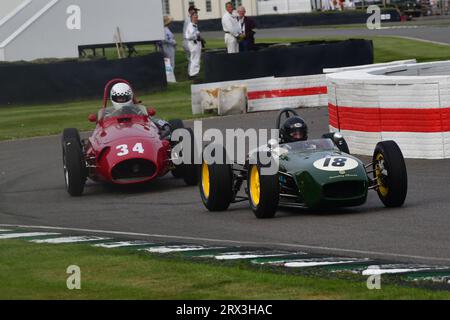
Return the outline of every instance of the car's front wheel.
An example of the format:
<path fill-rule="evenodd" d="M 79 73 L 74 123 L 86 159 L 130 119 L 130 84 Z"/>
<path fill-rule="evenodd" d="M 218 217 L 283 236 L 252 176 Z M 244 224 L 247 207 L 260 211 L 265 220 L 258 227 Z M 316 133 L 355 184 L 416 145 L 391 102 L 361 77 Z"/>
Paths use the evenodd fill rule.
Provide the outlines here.
<path fill-rule="evenodd" d="M 82 146 L 78 130 L 70 128 L 72 129 L 65 129 L 63 133 L 62 142 L 63 166 L 66 189 L 71 196 L 81 196 L 83 192 L 87 176 L 87 171 L 84 159 Z"/>
<path fill-rule="evenodd" d="M 377 185 L 377 192 L 380 199 L 386 207 L 397 207 L 402 206 L 406 198 L 407 192 L 407 171 L 403 155 L 398 145 L 393 141 L 385 141 L 377 143 L 373 156 L 373 162 L 374 180 Z"/>
<path fill-rule="evenodd" d="M 254 164 L 249 166 L 247 182 L 248 197 L 250 205 L 256 217 L 261 219 L 268 218 L 273 218 L 277 210 L 279 202 L 279 181 L 278 174 L 272 174 L 262 175 L 262 166 Z"/>

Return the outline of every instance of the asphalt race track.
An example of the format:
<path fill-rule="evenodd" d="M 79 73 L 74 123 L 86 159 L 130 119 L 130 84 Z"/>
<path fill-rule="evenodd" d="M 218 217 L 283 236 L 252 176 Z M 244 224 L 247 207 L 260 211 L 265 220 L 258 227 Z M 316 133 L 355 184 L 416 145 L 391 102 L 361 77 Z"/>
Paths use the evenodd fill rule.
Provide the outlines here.
<path fill-rule="evenodd" d="M 280 210 L 273 220 L 257 220 L 245 202 L 232 206 L 229 211 L 221 213 L 210 213 L 203 207 L 197 187 L 186 187 L 182 181 L 174 179 L 169 175 L 144 188 L 125 189 L 100 185 L 89 182 L 82 197 L 73 199 L 65 192 L 59 136 L 0 142 L 0 224 L 61 227 L 116 231 L 154 235 L 167 239 L 186 239 L 192 242 L 209 243 L 218 239 L 226 243 L 294 249 L 318 253 L 322 252 L 436 264 L 450 264 L 450 212 L 449 180 L 450 176 L 450 160 L 407 160 L 409 180 L 409 191 L 405 207 L 385 210 L 374 191 L 370 193 L 367 205 L 355 209 L 333 210 L 318 212 L 302 210 Z M 274 126 L 275 112 L 207 119 L 203 123 L 204 128 L 213 127 L 221 128 L 251 127 L 268 128 Z M 310 126 L 310 137 L 318 137 L 327 130 L 327 108 L 299 110 Z M 153 237 L 141 235 L 145 238 Z"/>
<path fill-rule="evenodd" d="M 333 37 L 344 37 L 355 38 L 363 36 L 396 36 L 408 38 L 413 38 L 422 40 L 448 44 L 450 43 L 450 37 L 448 36 L 450 32 L 450 26 L 444 25 L 423 25 L 412 22 L 406 23 L 397 23 L 383 28 L 378 30 L 371 30 L 367 28 L 337 28 L 323 27 L 319 28 L 305 27 L 280 28 L 268 29 L 260 29 L 256 30 L 256 37 L 261 39 L 266 38 L 310 38 Z M 202 32 L 206 39 L 211 38 L 223 38 L 223 32 Z"/>

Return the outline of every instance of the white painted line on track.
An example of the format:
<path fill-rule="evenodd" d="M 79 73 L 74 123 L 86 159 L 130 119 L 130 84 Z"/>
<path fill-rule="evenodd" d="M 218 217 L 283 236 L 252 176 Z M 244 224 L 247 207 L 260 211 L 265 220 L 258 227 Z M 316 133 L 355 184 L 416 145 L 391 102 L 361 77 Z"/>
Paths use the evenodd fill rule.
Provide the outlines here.
<path fill-rule="evenodd" d="M 345 264 L 358 263 L 361 261 L 357 260 L 350 260 L 346 261 L 315 261 L 317 262 L 311 261 L 306 261 L 300 262 L 302 261 L 292 262 L 285 262 L 284 267 L 298 268 L 303 267 L 312 267 L 319 266 L 332 265 Z"/>
<path fill-rule="evenodd" d="M 385 36 L 387 37 L 400 38 L 408 40 L 413 40 L 422 42 L 427 43 L 440 45 L 445 46 L 449 46 L 450 44 L 448 43 L 436 41 L 423 39 L 415 37 L 403 36 L 397 35 L 394 35 L 390 36 Z"/>
<path fill-rule="evenodd" d="M 44 226 L 22 225 L 4 224 L 0 224 L 0 227 L 11 227 L 22 228 L 41 229 L 66 231 L 95 233 L 100 234 L 105 234 L 129 236 L 133 236 L 159 238 L 182 240 L 200 241 L 211 242 L 226 243 L 242 245 L 274 246 L 290 248 L 305 249 L 330 252 L 335 253 L 337 252 L 347 254 L 357 254 L 386 257 L 399 258 L 413 259 L 431 261 L 450 262 L 450 258 L 445 258 L 429 256 L 412 255 L 387 252 L 382 252 L 366 250 L 350 249 L 320 246 L 296 244 L 290 243 L 268 242 L 242 241 L 223 239 L 218 239 L 184 236 L 177 236 L 141 233 L 116 231 L 101 230 L 77 228 Z"/>
<path fill-rule="evenodd" d="M 448 267 L 424 266 L 413 266 L 405 264 L 400 264 L 396 265 L 379 265 L 369 266 L 367 269 L 362 271 L 362 275 L 367 276 L 373 275 L 392 274 L 396 274 L 413 272 L 428 271 L 434 271 L 447 270 L 450 268 Z"/>
<path fill-rule="evenodd" d="M 283 254 L 266 254 L 268 255 L 260 254 L 261 255 L 255 254 L 235 254 L 233 255 L 223 255 L 215 256 L 214 258 L 218 260 L 230 260 L 249 259 L 275 257 L 283 256 Z"/>
<path fill-rule="evenodd" d="M 74 236 L 70 237 L 62 237 L 49 239 L 45 239 L 31 240 L 31 242 L 39 243 L 56 244 L 75 243 L 84 242 L 101 241 L 106 240 L 110 240 L 110 238 L 99 237 L 93 236 Z"/>
<path fill-rule="evenodd" d="M 271 252 L 264 253 L 260 253 L 253 251 L 246 251 L 242 252 L 230 252 L 224 253 L 217 255 L 204 255 L 199 257 L 202 258 L 213 258 L 217 260 L 229 260 L 250 259 L 263 258 L 278 257 L 290 255 L 303 254 L 303 255 L 307 254 L 302 252 L 300 253 L 287 252 L 281 253 L 269 253 Z"/>
<path fill-rule="evenodd" d="M 43 236 L 58 235 L 60 234 L 58 233 L 38 232 L 27 232 L 25 233 L 12 233 L 0 234 L 0 240 L 9 239 L 26 238 Z"/>
<path fill-rule="evenodd" d="M 362 263 L 370 261 L 370 259 L 364 259 L 342 258 L 311 258 L 307 259 L 288 259 L 276 261 L 262 262 L 252 262 L 256 264 L 280 266 L 295 268 L 310 267 L 323 266 L 328 265 L 349 264 L 358 263 Z"/>
<path fill-rule="evenodd" d="M 139 250 L 144 251 L 145 251 L 153 253 L 163 253 L 182 252 L 195 251 L 206 250 L 210 250 L 225 249 L 225 247 L 207 247 L 203 246 L 183 245 L 174 246 L 176 245 L 172 246 L 161 246 L 142 249 Z"/>
<path fill-rule="evenodd" d="M 377 30 L 381 30 L 398 29 L 412 29 L 423 28 L 426 26 L 422 26 L 415 25 L 411 26 L 387 26 L 378 28 Z"/>
<path fill-rule="evenodd" d="M 153 243 L 144 241 L 140 241 L 139 240 L 135 241 L 123 241 L 106 243 L 102 243 L 93 245 L 94 247 L 111 248 L 117 248 L 134 246 L 153 245 L 155 244 Z"/>
<path fill-rule="evenodd" d="M 425 276 L 409 275 L 410 279 L 408 279 L 406 280 L 417 282 L 425 281 L 429 281 L 441 283 L 448 284 L 450 285 L 450 276 Z"/>
<path fill-rule="evenodd" d="M 13 230 L 5 229 L 0 229 L 0 232 L 8 232 Z"/>

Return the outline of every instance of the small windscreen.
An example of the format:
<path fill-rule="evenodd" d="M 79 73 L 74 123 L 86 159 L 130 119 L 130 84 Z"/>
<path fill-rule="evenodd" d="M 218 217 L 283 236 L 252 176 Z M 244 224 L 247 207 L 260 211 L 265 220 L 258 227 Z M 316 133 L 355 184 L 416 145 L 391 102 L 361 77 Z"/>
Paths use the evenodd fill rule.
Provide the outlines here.
<path fill-rule="evenodd" d="M 305 152 L 318 151 L 323 151 L 332 150 L 336 147 L 331 139 L 312 139 L 310 140 L 302 141 L 287 143 L 282 145 L 282 147 L 291 151 Z"/>
<path fill-rule="evenodd" d="M 144 106 L 140 105 L 127 105 L 117 109 L 110 107 L 104 109 L 104 115 L 103 113 L 102 115 L 103 109 L 101 110 L 100 111 L 101 117 L 99 117 L 105 119 L 109 118 L 122 116 L 127 115 L 131 115 L 146 116 L 148 115 L 147 110 Z"/>

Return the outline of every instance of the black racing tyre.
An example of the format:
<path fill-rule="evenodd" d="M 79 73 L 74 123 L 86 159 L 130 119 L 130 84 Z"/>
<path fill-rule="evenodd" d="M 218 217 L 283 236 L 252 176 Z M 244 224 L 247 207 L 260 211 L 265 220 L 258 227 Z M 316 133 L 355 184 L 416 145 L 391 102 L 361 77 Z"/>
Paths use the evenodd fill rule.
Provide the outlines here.
<path fill-rule="evenodd" d="M 70 140 L 74 140 L 77 141 L 81 148 L 81 140 L 78 129 L 73 128 L 67 128 L 63 130 L 62 139 L 62 144 L 64 147 L 64 141 Z"/>
<path fill-rule="evenodd" d="M 190 163 L 184 163 L 180 166 L 180 170 L 182 177 L 187 185 L 192 185 L 190 186 L 197 185 L 198 183 L 198 175 L 199 165 L 195 163 L 195 142 L 194 133 L 192 129 L 190 128 L 186 128 L 190 135 L 190 143 L 189 145 L 191 149 L 191 156 Z"/>
<path fill-rule="evenodd" d="M 62 144 L 64 177 L 67 191 L 72 196 L 81 196 L 83 192 L 87 176 L 87 171 L 84 159 L 84 156 L 80 138 L 77 129 L 65 129 L 63 133 Z"/>
<path fill-rule="evenodd" d="M 184 124 L 182 120 L 176 119 L 172 119 L 174 120 L 169 120 L 168 122 L 170 126 L 172 131 L 176 130 L 177 129 L 184 128 Z M 179 178 L 183 178 L 183 170 L 181 166 L 176 166 L 171 172 L 174 177 L 178 179 Z"/>
<path fill-rule="evenodd" d="M 322 138 L 326 139 L 328 138 L 332 140 L 334 144 L 338 147 L 341 152 L 348 154 L 350 154 L 350 151 L 347 143 L 345 139 L 343 138 L 336 142 L 334 139 L 334 134 L 333 132 L 331 133 L 326 133 L 322 135 Z"/>
<path fill-rule="evenodd" d="M 247 181 L 247 186 L 249 202 L 252 209 L 256 217 L 262 219 L 273 218 L 278 208 L 279 200 L 279 179 L 278 174 L 264 175 L 261 174 L 262 165 L 253 164 L 249 166 Z"/>
<path fill-rule="evenodd" d="M 183 172 L 181 167 L 179 166 L 175 166 L 175 168 L 171 170 L 171 172 L 174 178 L 178 179 L 183 178 Z"/>
<path fill-rule="evenodd" d="M 232 165 L 226 163 L 226 152 L 224 148 L 224 161 L 220 164 L 214 163 L 208 165 L 204 159 L 200 169 L 199 180 L 199 186 L 202 202 L 209 211 L 222 211 L 227 210 L 233 198 L 233 178 Z"/>
<path fill-rule="evenodd" d="M 172 131 L 176 130 L 177 129 L 183 128 L 185 127 L 183 121 L 179 119 L 171 119 L 173 120 L 169 120 L 168 123 L 170 124 Z"/>
<path fill-rule="evenodd" d="M 403 155 L 397 143 L 393 141 L 384 141 L 378 143 L 375 148 L 373 156 L 373 167 L 375 183 L 378 184 L 377 192 L 380 199 L 386 207 L 398 207 L 403 205 L 406 198 L 408 185 L 407 176 L 407 171 Z"/>

